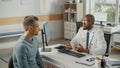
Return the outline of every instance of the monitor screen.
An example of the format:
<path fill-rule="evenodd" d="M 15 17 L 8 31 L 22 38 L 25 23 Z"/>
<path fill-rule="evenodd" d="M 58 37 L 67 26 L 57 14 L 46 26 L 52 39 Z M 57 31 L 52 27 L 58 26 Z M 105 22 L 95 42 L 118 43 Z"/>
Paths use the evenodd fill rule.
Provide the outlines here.
<path fill-rule="evenodd" d="M 96 12 L 95 15 L 95 20 L 98 21 L 105 21 L 106 23 L 107 19 L 107 13 L 103 12 Z"/>
<path fill-rule="evenodd" d="M 50 30 L 48 22 L 43 22 L 40 29 L 41 29 L 41 33 L 42 37 L 43 48 L 42 51 L 46 52 L 46 50 L 45 46 L 48 46 L 48 42 L 50 41 L 50 36 L 51 38 L 50 34 Z"/>
<path fill-rule="evenodd" d="M 49 40 L 50 42 L 50 30 L 48 22 L 46 22 L 43 26 L 44 37 L 44 41 L 46 45 L 47 47 L 48 45 Z"/>

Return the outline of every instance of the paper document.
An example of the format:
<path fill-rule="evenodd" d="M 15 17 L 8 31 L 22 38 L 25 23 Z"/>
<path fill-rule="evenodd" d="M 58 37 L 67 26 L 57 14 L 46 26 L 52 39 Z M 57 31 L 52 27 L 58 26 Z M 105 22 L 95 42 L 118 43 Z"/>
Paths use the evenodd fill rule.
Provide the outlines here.
<path fill-rule="evenodd" d="M 95 58 L 93 57 L 87 57 L 87 58 L 76 60 L 75 63 L 81 64 L 89 66 L 91 66 L 95 64 Z"/>

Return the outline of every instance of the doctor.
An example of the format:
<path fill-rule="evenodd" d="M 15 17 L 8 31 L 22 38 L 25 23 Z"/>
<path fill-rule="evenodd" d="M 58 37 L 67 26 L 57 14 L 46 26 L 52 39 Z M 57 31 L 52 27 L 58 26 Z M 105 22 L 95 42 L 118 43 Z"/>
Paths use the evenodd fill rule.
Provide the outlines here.
<path fill-rule="evenodd" d="M 83 52 L 93 55 L 104 55 L 106 51 L 106 40 L 105 42 L 103 31 L 99 28 L 95 26 L 94 25 L 94 20 L 95 20 L 93 15 L 89 14 L 88 14 L 86 15 L 85 16 L 83 22 L 83 26 L 81 27 L 76 35 L 72 40 L 67 42 L 67 48 L 70 49 L 74 48 L 75 50 L 79 52 Z"/>

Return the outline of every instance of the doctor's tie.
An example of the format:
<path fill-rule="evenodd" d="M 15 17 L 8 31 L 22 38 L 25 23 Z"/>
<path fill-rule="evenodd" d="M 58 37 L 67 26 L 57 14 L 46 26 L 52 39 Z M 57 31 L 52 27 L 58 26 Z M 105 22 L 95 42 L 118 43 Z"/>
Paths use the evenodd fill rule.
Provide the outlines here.
<path fill-rule="evenodd" d="M 86 43 L 86 49 L 88 49 L 89 37 L 89 32 L 87 32 Z"/>

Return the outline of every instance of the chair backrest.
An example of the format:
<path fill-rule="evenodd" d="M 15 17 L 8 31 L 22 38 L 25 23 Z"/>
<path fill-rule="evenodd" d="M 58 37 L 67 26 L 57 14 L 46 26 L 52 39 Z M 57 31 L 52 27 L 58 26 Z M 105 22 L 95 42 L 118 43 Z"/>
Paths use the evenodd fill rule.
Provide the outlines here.
<path fill-rule="evenodd" d="M 110 45 L 111 45 L 110 41 L 111 43 L 111 34 L 104 33 L 104 36 L 107 46 L 105 54 L 105 56 L 109 56 L 109 51 L 111 47 Z"/>
<path fill-rule="evenodd" d="M 80 27 L 82 27 L 82 22 L 76 22 L 76 30 L 77 28 L 76 33 L 78 32 Z"/>
<path fill-rule="evenodd" d="M 9 60 L 8 67 L 9 68 L 14 68 L 13 61 L 12 55 Z"/>

